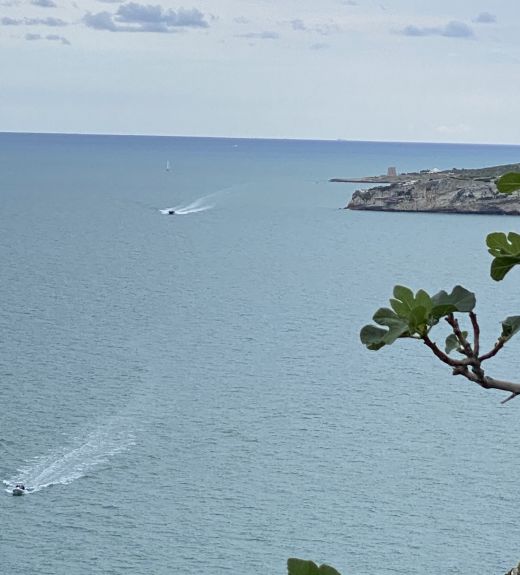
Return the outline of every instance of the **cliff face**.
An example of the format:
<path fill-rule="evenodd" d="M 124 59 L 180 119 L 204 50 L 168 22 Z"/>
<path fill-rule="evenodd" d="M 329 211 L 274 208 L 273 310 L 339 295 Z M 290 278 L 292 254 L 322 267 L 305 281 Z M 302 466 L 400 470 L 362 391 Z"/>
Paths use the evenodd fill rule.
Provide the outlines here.
<path fill-rule="evenodd" d="M 500 166 L 478 170 L 456 170 L 432 173 L 426 172 L 398 175 L 392 183 L 374 187 L 364 191 L 356 191 L 346 208 L 355 210 L 406 211 L 500 214 L 520 215 L 520 192 L 515 192 L 510 195 L 499 193 L 494 182 L 497 177 L 509 171 L 520 171 L 520 164 Z M 373 181 L 388 181 L 388 177 L 372 177 Z"/>

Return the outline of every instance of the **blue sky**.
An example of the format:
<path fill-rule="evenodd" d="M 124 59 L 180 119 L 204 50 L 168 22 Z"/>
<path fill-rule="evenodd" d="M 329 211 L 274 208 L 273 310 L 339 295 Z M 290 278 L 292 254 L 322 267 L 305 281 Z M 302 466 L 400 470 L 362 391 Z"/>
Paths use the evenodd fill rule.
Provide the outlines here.
<path fill-rule="evenodd" d="M 0 131 L 20 131 L 333 139 L 506 143 L 520 143 L 518 115 L 520 87 L 520 4 L 515 0 L 373 0 L 202 0 L 123 2 L 115 0 L 0 0 L 0 63 L 3 77 L 0 93 Z"/>

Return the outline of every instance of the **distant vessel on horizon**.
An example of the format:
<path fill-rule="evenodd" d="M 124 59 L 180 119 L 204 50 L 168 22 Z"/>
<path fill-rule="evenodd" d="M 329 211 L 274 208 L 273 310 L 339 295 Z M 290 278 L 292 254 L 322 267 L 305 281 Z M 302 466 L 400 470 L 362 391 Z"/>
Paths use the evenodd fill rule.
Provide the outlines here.
<path fill-rule="evenodd" d="M 168 173 L 171 169 L 170 161 L 168 159 L 166 163 L 166 168 L 165 168 Z"/>

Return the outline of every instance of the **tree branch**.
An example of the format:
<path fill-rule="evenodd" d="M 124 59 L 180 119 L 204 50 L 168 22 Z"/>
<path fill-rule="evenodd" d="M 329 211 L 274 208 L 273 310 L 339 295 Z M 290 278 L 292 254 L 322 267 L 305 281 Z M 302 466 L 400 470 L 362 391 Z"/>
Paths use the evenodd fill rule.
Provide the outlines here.
<path fill-rule="evenodd" d="M 473 350 L 460 329 L 458 321 L 451 312 L 445 319 L 452 328 L 453 332 L 457 338 L 462 348 L 463 353 L 468 357 L 473 357 L 474 355 Z"/>
<path fill-rule="evenodd" d="M 480 345 L 480 327 L 478 323 L 476 314 L 472 311 L 469 313 L 473 329 L 474 338 L 473 339 L 473 347 L 474 355 L 478 357 L 479 353 Z"/>
<path fill-rule="evenodd" d="M 481 362 L 491 358 L 495 356 L 500 350 L 504 345 L 507 340 L 500 336 L 494 347 L 490 352 L 479 357 L 478 360 Z"/>
<path fill-rule="evenodd" d="M 515 393 L 512 393 L 509 397 L 502 401 L 501 404 L 504 404 L 513 399 L 519 394 Z"/>
<path fill-rule="evenodd" d="M 462 368 L 452 370 L 454 375 L 462 375 L 467 379 L 477 384 L 485 389 L 494 389 L 502 391 L 510 392 L 512 395 L 501 403 L 506 403 L 520 394 L 520 383 L 516 383 L 502 380 L 495 379 L 485 375 L 483 370 L 479 365 L 478 372 L 480 373 L 475 373 L 475 369 L 470 370 Z"/>
<path fill-rule="evenodd" d="M 465 343 L 464 349 L 468 359 L 458 360 L 452 359 L 439 348 L 427 335 L 423 336 L 423 341 L 441 361 L 453 367 L 453 375 L 461 375 L 470 381 L 477 384 L 484 389 L 494 389 L 509 392 L 511 395 L 501 402 L 505 403 L 513 399 L 520 394 L 520 383 L 518 383 L 495 379 L 486 375 L 481 365 L 481 362 L 494 356 L 503 347 L 505 340 L 501 337 L 491 352 L 480 357 L 477 356 L 476 352 L 465 339 L 460 331 L 457 320 L 454 317 L 452 321 L 448 320 L 461 344 Z M 478 324 L 475 316 L 472 320 L 475 336 L 477 343 L 480 334 Z"/>
<path fill-rule="evenodd" d="M 434 342 L 426 335 L 422 336 L 423 341 L 441 361 L 453 367 L 460 367 L 468 364 L 465 361 L 457 360 L 451 358 L 446 354 L 439 349 L 435 342 Z"/>

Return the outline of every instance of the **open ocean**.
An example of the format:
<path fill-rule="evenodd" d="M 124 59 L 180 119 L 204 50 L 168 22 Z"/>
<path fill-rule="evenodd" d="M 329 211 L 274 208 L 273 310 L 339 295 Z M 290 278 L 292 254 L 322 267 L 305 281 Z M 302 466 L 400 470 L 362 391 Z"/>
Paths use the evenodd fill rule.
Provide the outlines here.
<path fill-rule="evenodd" d="M 500 575 L 520 561 L 518 485 L 520 474 L 520 399 L 501 406 L 503 396 L 455 378 L 417 342 L 403 342 L 375 353 L 366 351 L 357 335 L 378 307 L 386 305 L 396 282 L 434 292 L 461 284 L 476 292 L 485 345 L 491 345 L 500 332 L 499 321 L 520 311 L 517 271 L 498 284 L 491 281 L 485 239 L 487 232 L 520 230 L 518 217 L 356 212 L 342 210 L 356 186 L 328 183 L 329 178 L 380 174 L 393 165 L 400 171 L 493 165 L 520 161 L 520 147 L 390 143 L 15 134 L 0 134 L 0 475 L 5 491 L 0 491 L 0 572 L 6 575 L 200 575 L 273 575 L 286 573 L 286 558 L 293 556 L 332 564 L 345 575 L 456 575 L 473 571 Z M 494 360 L 489 375 L 520 380 L 519 339 Z M 24 497 L 9 496 L 9 485 L 23 480 L 32 492 Z M 163 215 L 167 208 L 176 208 L 180 215 Z"/>

